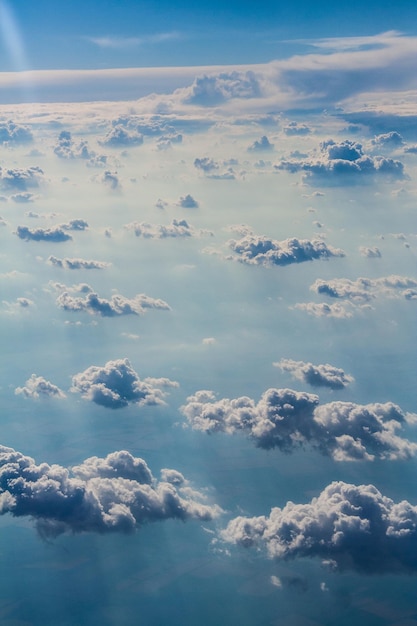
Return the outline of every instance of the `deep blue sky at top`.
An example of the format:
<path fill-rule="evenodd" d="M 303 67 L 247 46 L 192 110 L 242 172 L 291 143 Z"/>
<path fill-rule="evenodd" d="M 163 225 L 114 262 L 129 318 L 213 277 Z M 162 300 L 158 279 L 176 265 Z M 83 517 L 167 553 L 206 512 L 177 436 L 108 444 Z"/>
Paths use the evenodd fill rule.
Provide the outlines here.
<path fill-rule="evenodd" d="M 32 2 L 25 0 L 0 0 L 8 6 L 13 17 L 25 52 L 25 61 L 17 63 L 0 37 L 0 71 L 28 69 L 129 67 L 255 63 L 291 55 L 302 50 L 299 43 L 288 44 L 288 40 L 346 36 L 372 35 L 389 30 L 398 30 L 412 35 L 417 29 L 417 3 L 413 0 L 401 0 L 395 3 L 390 0 L 351 0 L 347 1 L 321 0 L 314 2 L 310 0 L 264 0 L 260 2 L 175 0 L 126 0 L 119 2 L 104 0 L 73 0 L 69 1 L 43 0 Z"/>

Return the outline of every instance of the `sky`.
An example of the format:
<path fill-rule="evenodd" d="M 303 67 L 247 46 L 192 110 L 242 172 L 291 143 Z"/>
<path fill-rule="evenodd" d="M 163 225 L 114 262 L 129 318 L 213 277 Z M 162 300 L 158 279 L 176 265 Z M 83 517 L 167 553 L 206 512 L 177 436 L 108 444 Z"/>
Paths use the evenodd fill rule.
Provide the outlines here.
<path fill-rule="evenodd" d="M 1 0 L 0 5 L 0 285 L 1 369 L 0 516 L 0 620 L 3 626 L 196 626 L 289 626 L 373 625 L 410 626 L 416 624 L 417 527 L 416 262 L 417 134 L 416 3 L 261 3 L 114 3 L 108 2 L 34 3 Z"/>

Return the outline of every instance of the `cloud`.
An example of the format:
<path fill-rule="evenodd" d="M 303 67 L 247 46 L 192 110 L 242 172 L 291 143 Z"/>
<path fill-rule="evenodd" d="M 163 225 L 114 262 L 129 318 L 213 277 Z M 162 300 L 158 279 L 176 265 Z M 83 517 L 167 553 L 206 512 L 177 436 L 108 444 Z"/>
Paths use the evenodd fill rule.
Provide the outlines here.
<path fill-rule="evenodd" d="M 102 183 L 109 187 L 113 191 L 119 190 L 121 187 L 120 181 L 117 172 L 112 172 L 109 170 L 107 170 L 97 179 Z"/>
<path fill-rule="evenodd" d="M 202 171 L 207 178 L 218 180 L 234 180 L 236 176 L 232 166 L 237 164 L 234 159 L 231 163 L 231 161 L 224 161 L 220 163 L 208 157 L 203 157 L 194 159 L 194 166 L 198 169 Z"/>
<path fill-rule="evenodd" d="M 400 133 L 394 131 L 390 131 L 390 132 L 377 135 L 372 139 L 371 144 L 379 149 L 383 149 L 394 150 L 403 146 L 404 144 L 404 140 Z"/>
<path fill-rule="evenodd" d="M 361 183 L 372 180 L 376 177 L 390 181 L 401 179 L 405 177 L 403 162 L 382 156 L 372 156 L 364 153 L 362 145 L 349 139 L 338 143 L 331 139 L 320 144 L 320 153 L 318 157 L 313 153 L 308 159 L 283 160 L 278 164 L 274 166 L 277 170 L 284 170 L 291 173 L 304 172 L 305 182 L 314 185 L 337 185 Z"/>
<path fill-rule="evenodd" d="M 269 143 L 268 137 L 264 135 L 265 136 L 262 136 L 260 140 L 256 140 L 248 149 L 249 152 L 268 152 L 273 151 L 274 147 L 274 144 Z"/>
<path fill-rule="evenodd" d="M 10 199 L 15 202 L 20 204 L 33 202 L 36 198 L 36 195 L 32 193 L 28 192 L 22 192 L 20 193 L 14 194 L 10 196 Z"/>
<path fill-rule="evenodd" d="M 391 460 L 412 458 L 417 452 L 417 445 L 396 434 L 408 423 L 414 423 L 417 416 L 405 413 L 394 403 L 360 405 L 349 402 L 336 402 L 320 405 L 318 395 L 287 389 L 271 389 L 264 392 L 258 403 L 246 396 L 233 399 L 224 398 L 217 400 L 213 392 L 202 390 L 187 398 L 187 403 L 181 409 L 191 427 L 209 434 L 220 432 L 231 434 L 244 433 L 259 447 L 266 449 L 277 448 L 283 452 L 290 453 L 299 448 L 308 445 L 322 454 L 331 457 L 336 461 L 371 461 L 377 458 Z"/>
<path fill-rule="evenodd" d="M 344 388 L 354 381 L 353 377 L 345 373 L 343 369 L 338 368 L 328 364 L 313 365 L 312 363 L 300 361 L 296 361 L 289 359 L 281 359 L 283 360 L 272 364 L 284 371 L 289 372 L 294 378 L 307 383 L 312 386 L 321 386 L 328 387 L 335 390 Z"/>
<path fill-rule="evenodd" d="M 23 387 L 18 387 L 14 390 L 16 395 L 22 395 L 26 398 L 36 399 L 43 398 L 51 398 L 62 399 L 66 397 L 64 392 L 51 382 L 42 377 L 35 374 L 32 374 Z"/>
<path fill-rule="evenodd" d="M 299 558 L 321 558 L 325 564 L 339 571 L 351 570 L 364 574 L 411 574 L 417 571 L 416 547 L 417 543 L 417 507 L 406 500 L 397 503 L 385 496 L 373 485 L 354 485 L 343 482 L 333 482 L 308 504 L 296 504 L 290 501 L 282 508 L 272 508 L 269 516 L 248 517 L 240 516 L 231 520 L 221 535 L 223 541 L 248 548 L 258 546 L 265 547 L 268 557 L 283 560 Z"/>
<path fill-rule="evenodd" d="M 327 317 L 341 319 L 351 318 L 354 315 L 350 307 L 350 303 L 341 304 L 337 303 L 328 304 L 324 303 L 305 302 L 295 304 L 293 308 L 302 310 L 315 317 Z"/>
<path fill-rule="evenodd" d="M 87 229 L 88 228 L 88 224 L 85 220 L 81 219 L 74 219 L 72 220 L 71 220 L 67 223 L 61 225 L 61 226 L 64 230 L 79 231 L 83 231 Z"/>
<path fill-rule="evenodd" d="M 99 261 L 91 260 L 86 260 L 78 258 L 66 258 L 60 259 L 54 256 L 49 256 L 48 261 L 50 264 L 60 268 L 72 270 L 85 269 L 89 270 L 92 269 L 105 269 L 109 267 L 111 263 Z"/>
<path fill-rule="evenodd" d="M 111 128 L 103 139 L 98 141 L 101 145 L 106 146 L 113 148 L 122 147 L 128 147 L 142 145 L 143 143 L 143 135 L 137 132 L 128 130 L 121 125 L 118 125 Z"/>
<path fill-rule="evenodd" d="M 169 32 L 165 33 L 158 33 L 141 37 L 117 37 L 113 36 L 93 37 L 86 37 L 87 41 L 92 43 L 101 48 L 122 49 L 135 47 L 147 44 L 157 44 L 178 39 L 180 38 L 180 34 L 176 32 Z"/>
<path fill-rule="evenodd" d="M 29 127 L 14 122 L 10 120 L 9 121 L 0 123 L 0 144 L 25 144 L 29 143 L 33 141 L 33 135 Z"/>
<path fill-rule="evenodd" d="M 59 158 L 68 159 L 74 159 L 78 158 L 83 159 L 94 159 L 95 155 L 95 152 L 90 150 L 88 146 L 88 142 L 84 140 L 81 141 L 77 144 L 75 144 L 72 138 L 71 132 L 63 130 L 58 137 L 57 144 L 54 148 L 54 152 Z"/>
<path fill-rule="evenodd" d="M 381 258 L 381 253 L 378 247 L 374 246 L 375 247 L 361 247 L 359 248 L 361 256 L 368 258 Z"/>
<path fill-rule="evenodd" d="M 107 362 L 103 367 L 97 366 L 92 366 L 73 377 L 71 391 L 81 393 L 83 398 L 110 409 L 117 409 L 125 407 L 132 403 L 139 406 L 164 404 L 163 397 L 167 394 L 160 387 L 167 387 L 178 386 L 175 382 L 168 379 L 147 379 L 141 380 L 136 372 L 132 367 L 128 359 L 120 359 Z"/>
<path fill-rule="evenodd" d="M 260 265 L 265 267 L 282 266 L 309 261 L 316 259 L 327 259 L 331 257 L 341 257 L 345 256 L 343 251 L 326 245 L 321 239 L 309 240 L 302 240 L 295 238 L 291 238 L 281 241 L 273 240 L 264 236 L 259 236 L 249 233 L 238 240 L 230 240 L 228 243 L 229 247 L 237 254 L 229 259 L 252 265 Z"/>
<path fill-rule="evenodd" d="M 0 187 L 7 191 L 12 191 L 16 190 L 21 191 L 26 191 L 31 188 L 37 188 L 44 180 L 44 172 L 40 167 L 34 166 L 27 168 L 9 168 L 7 169 L 0 166 Z"/>
<path fill-rule="evenodd" d="M 43 537 L 54 537 L 64 533 L 82 533 L 86 532 L 105 533 L 119 532 L 130 533 L 148 523 L 170 519 L 188 520 L 193 519 L 208 521 L 218 516 L 223 511 L 216 505 L 205 504 L 203 495 L 194 489 L 190 492 L 186 482 L 177 484 L 154 478 L 145 461 L 123 450 L 114 452 L 103 458 L 91 457 L 71 470 L 60 465 L 36 464 L 32 458 L 12 449 L 0 446 L 0 514 L 9 514 L 15 517 L 28 517 L 33 520 L 38 531 Z M 165 470 L 165 475 L 171 470 Z"/>
<path fill-rule="evenodd" d="M 100 297 L 87 285 L 83 292 L 87 294 L 84 298 L 71 296 L 70 291 L 64 287 L 65 291 L 58 296 L 56 302 L 59 307 L 67 311 L 80 312 L 86 312 L 93 315 L 99 315 L 105 317 L 111 317 L 127 315 L 142 315 L 149 309 L 170 310 L 169 304 L 160 299 L 155 299 L 145 294 L 138 294 L 130 299 L 118 294 L 111 296 L 110 300 Z"/>
<path fill-rule="evenodd" d="M 199 203 L 189 194 L 185 195 L 187 196 L 183 196 L 178 200 L 177 205 L 183 208 L 197 208 L 199 207 Z"/>
<path fill-rule="evenodd" d="M 410 277 L 395 275 L 391 275 L 374 279 L 360 277 L 356 280 L 352 280 L 344 278 L 338 278 L 329 280 L 317 279 L 312 285 L 310 289 L 318 294 L 337 299 L 348 300 L 353 303 L 369 302 L 377 297 L 382 296 L 394 298 L 401 297 L 407 297 L 408 290 L 417 287 L 417 280 Z"/>
<path fill-rule="evenodd" d="M 311 133 L 311 130 L 309 126 L 303 123 L 299 123 L 294 121 L 291 121 L 285 126 L 283 128 L 284 133 L 289 136 L 294 136 L 299 135 L 303 136 Z"/>
<path fill-rule="evenodd" d="M 261 89 L 258 78 L 254 72 L 250 71 L 243 72 L 239 71 L 234 71 L 230 72 L 222 72 L 216 75 L 204 75 L 196 78 L 190 88 L 183 89 L 183 101 L 188 104 L 195 104 L 208 107 L 216 106 L 234 98 L 245 99 L 255 98 L 261 96 Z"/>
<path fill-rule="evenodd" d="M 32 229 L 26 226 L 18 226 L 16 230 L 16 234 L 18 237 L 27 241 L 45 241 L 57 243 L 71 240 L 72 238 L 61 226 L 57 226 L 50 228 L 38 228 Z"/>
<path fill-rule="evenodd" d="M 212 235 L 211 231 L 196 229 L 185 220 L 178 220 L 174 219 L 169 225 L 152 224 L 143 222 L 135 222 L 125 225 L 125 228 L 134 232 L 137 237 L 163 239 L 168 238 L 197 237 L 203 235 Z"/>

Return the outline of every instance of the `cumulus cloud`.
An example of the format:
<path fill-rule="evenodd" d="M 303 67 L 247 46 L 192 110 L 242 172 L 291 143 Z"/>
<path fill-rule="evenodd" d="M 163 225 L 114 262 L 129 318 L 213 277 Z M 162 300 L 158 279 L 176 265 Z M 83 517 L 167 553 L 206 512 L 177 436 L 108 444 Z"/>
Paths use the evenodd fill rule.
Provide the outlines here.
<path fill-rule="evenodd" d="M 273 150 L 274 149 L 274 145 L 270 143 L 269 138 L 265 135 L 263 136 L 262 136 L 260 140 L 256 140 L 248 149 L 249 152 L 269 152 Z"/>
<path fill-rule="evenodd" d="M 356 280 L 352 280 L 344 278 L 339 278 L 328 280 L 317 279 L 310 288 L 318 294 L 337 299 L 348 300 L 354 303 L 368 302 L 379 296 L 394 297 L 407 297 L 408 290 L 417 288 L 417 280 L 410 277 L 395 275 L 391 275 L 374 279 L 360 277 Z"/>
<path fill-rule="evenodd" d="M 274 240 L 269 238 L 248 233 L 238 240 L 230 240 L 228 243 L 229 247 L 236 253 L 236 256 L 228 258 L 244 263 L 252 265 L 261 265 L 266 267 L 281 266 L 309 261 L 316 259 L 327 259 L 331 257 L 341 257 L 345 256 L 343 251 L 327 245 L 323 240 L 319 239 L 311 240 L 292 238 L 281 241 Z"/>
<path fill-rule="evenodd" d="M 378 247 L 374 246 L 372 247 L 360 247 L 359 249 L 361 256 L 365 257 L 366 258 L 381 258 L 381 253 Z"/>
<path fill-rule="evenodd" d="M 289 359 L 281 359 L 281 361 L 273 363 L 274 366 L 279 368 L 283 371 L 288 372 L 295 378 L 312 386 L 321 386 L 328 387 L 332 389 L 342 389 L 348 386 L 355 379 L 350 375 L 345 373 L 343 369 L 327 364 L 323 364 L 315 365 L 309 362 L 297 361 Z"/>
<path fill-rule="evenodd" d="M 26 398 L 36 399 L 43 398 L 53 398 L 62 399 L 66 397 L 64 392 L 58 387 L 43 377 L 32 374 L 23 387 L 18 387 L 14 390 L 16 395 L 22 395 Z"/>
<path fill-rule="evenodd" d="M 177 382 L 164 378 L 155 379 L 149 378 L 141 380 L 136 372 L 132 367 L 128 359 L 120 359 L 109 361 L 103 366 L 92 366 L 73 377 L 71 391 L 81 393 L 83 398 L 107 408 L 118 409 L 133 404 L 141 406 L 150 405 L 164 404 L 163 398 L 167 393 L 160 388 L 177 386 Z"/>
<path fill-rule="evenodd" d="M 137 237 L 152 238 L 160 239 L 181 237 L 192 237 L 204 235 L 213 235 L 210 231 L 196 229 L 185 220 L 178 220 L 174 219 L 169 225 L 152 224 L 143 222 L 133 222 L 125 226 L 126 229 L 133 231 Z"/>
<path fill-rule="evenodd" d="M 304 123 L 300 123 L 292 121 L 283 127 L 284 133 L 289 136 L 302 135 L 306 135 L 311 133 L 310 127 Z"/>
<path fill-rule="evenodd" d="M 303 446 L 308 445 L 324 455 L 332 457 L 336 461 L 347 461 L 383 459 L 393 460 L 410 458 L 417 453 L 417 445 L 397 434 L 406 424 L 414 422 L 417 416 L 405 413 L 394 403 L 360 405 L 349 402 L 336 402 L 320 405 L 318 395 L 287 389 L 268 389 L 257 403 L 252 399 L 245 396 L 234 399 L 225 398 L 217 400 L 213 392 L 202 390 L 187 399 L 187 403 L 181 409 L 191 427 L 209 434 L 223 432 L 229 434 L 244 433 L 259 447 L 266 449 L 277 448 L 287 454 Z"/>
<path fill-rule="evenodd" d="M 352 318 L 353 314 L 348 302 L 344 304 L 334 303 L 330 304 L 324 303 L 304 302 L 295 304 L 293 308 L 304 311 L 310 315 L 316 317 L 326 317 L 340 319 Z"/>
<path fill-rule="evenodd" d="M 29 127 L 19 124 L 15 123 L 9 119 L 7 122 L 0 122 L 0 144 L 24 144 L 29 143 L 33 141 L 33 135 Z"/>
<path fill-rule="evenodd" d="M 110 129 L 104 138 L 99 141 L 100 144 L 112 148 L 137 146 L 143 144 L 143 135 L 133 130 L 129 130 L 122 125 L 117 125 Z"/>
<path fill-rule="evenodd" d="M 197 208 L 199 207 L 199 203 L 189 194 L 185 195 L 187 196 L 181 196 L 177 203 L 179 207 L 186 208 Z"/>
<path fill-rule="evenodd" d="M 374 138 L 371 142 L 372 145 L 380 149 L 388 149 L 388 150 L 400 148 L 404 145 L 404 140 L 400 133 L 392 131 L 387 133 L 383 133 L 376 136 Z"/>
<path fill-rule="evenodd" d="M 41 228 L 41 227 L 32 229 L 26 226 L 18 226 L 16 230 L 16 235 L 20 238 L 27 241 L 46 241 L 55 243 L 64 242 L 72 239 L 72 236 L 65 232 L 62 226 L 57 226 L 49 228 Z"/>
<path fill-rule="evenodd" d="M 416 573 L 417 567 L 416 549 L 417 541 L 417 507 L 406 500 L 396 502 L 385 496 L 373 485 L 354 485 L 343 482 L 333 482 L 308 504 L 296 504 L 290 501 L 282 508 L 272 508 L 269 516 L 248 517 L 240 516 L 231 520 L 221 535 L 223 541 L 248 548 L 259 546 L 265 548 L 268 556 L 275 559 L 286 560 L 298 558 L 320 558 L 327 566 L 340 571 L 351 570 L 366 574 L 403 573 Z"/>
<path fill-rule="evenodd" d="M 95 157 L 95 153 L 89 149 L 88 143 L 86 140 L 82 140 L 77 144 L 73 141 L 71 132 L 63 130 L 59 135 L 56 146 L 54 148 L 55 155 L 64 159 L 74 159 L 78 158 L 83 159 L 92 159 Z"/>
<path fill-rule="evenodd" d="M 27 168 L 4 168 L 0 166 L 0 187 L 7 191 L 12 191 L 16 190 L 21 191 L 26 191 L 31 188 L 37 188 L 44 180 L 44 172 L 40 167 L 34 166 Z"/>
<path fill-rule="evenodd" d="M 110 170 L 106 170 L 97 180 L 102 183 L 108 187 L 113 191 L 119 190 L 121 186 L 119 178 L 117 172 L 111 172 Z"/>
<path fill-rule="evenodd" d="M 111 317 L 127 315 L 142 315 L 149 309 L 170 310 L 169 304 L 160 299 L 155 299 L 145 294 L 138 294 L 130 299 L 119 294 L 115 294 L 109 299 L 102 298 L 86 284 L 82 292 L 87 294 L 84 298 L 70 295 L 72 291 L 64 287 L 65 291 L 58 296 L 56 302 L 59 307 L 67 311 L 78 312 L 86 312 L 93 315 L 99 315 L 105 317 Z"/>
<path fill-rule="evenodd" d="M 15 517 L 28 517 L 33 520 L 38 531 L 43 537 L 54 537 L 64 533 L 80 533 L 85 532 L 108 533 L 115 532 L 130 533 L 148 523 L 170 519 L 188 520 L 193 519 L 208 521 L 218 516 L 223 511 L 216 505 L 207 504 L 203 494 L 194 489 L 190 491 L 187 481 L 177 483 L 166 480 L 170 470 L 165 470 L 165 479 L 157 480 L 153 476 L 145 461 L 123 450 L 111 453 L 104 458 L 92 457 L 87 459 L 80 465 L 69 469 L 59 465 L 43 463 L 38 466 L 33 459 L 11 448 L 0 446 L 0 488 L 1 514 L 9 514 Z"/>
<path fill-rule="evenodd" d="M 224 72 L 215 75 L 204 75 L 196 78 L 190 88 L 182 90 L 183 96 L 183 101 L 188 104 L 195 104 L 209 107 L 218 105 L 224 103 L 233 98 L 245 99 L 258 97 L 262 94 L 259 80 L 255 73 L 251 71 L 242 72 L 238 71 Z"/>
<path fill-rule="evenodd" d="M 293 173 L 301 171 L 305 173 L 305 182 L 312 184 L 351 184 L 363 182 L 379 177 L 391 181 L 405 178 L 403 162 L 382 156 L 373 156 L 365 154 L 360 143 L 349 140 L 345 140 L 338 143 L 331 139 L 321 143 L 319 156 L 312 154 L 308 159 L 284 160 L 274 166 L 277 170 L 283 170 Z"/>
<path fill-rule="evenodd" d="M 87 260 L 79 258 L 66 258 L 60 259 L 54 256 L 49 256 L 48 261 L 51 265 L 64 269 L 74 270 L 83 269 L 105 269 L 111 265 L 110 263 L 101 261 L 91 260 Z"/>
<path fill-rule="evenodd" d="M 10 199 L 14 202 L 21 204 L 33 202 L 36 198 L 36 195 L 32 193 L 28 192 L 22 192 L 20 193 L 14 194 L 10 196 Z"/>

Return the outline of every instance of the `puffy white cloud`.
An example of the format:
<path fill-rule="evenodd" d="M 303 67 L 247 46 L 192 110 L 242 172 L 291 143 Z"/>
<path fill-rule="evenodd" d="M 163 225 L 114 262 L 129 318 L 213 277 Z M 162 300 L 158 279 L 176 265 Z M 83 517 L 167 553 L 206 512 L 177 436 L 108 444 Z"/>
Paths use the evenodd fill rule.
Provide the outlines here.
<path fill-rule="evenodd" d="M 417 572 L 417 507 L 406 500 L 396 502 L 385 496 L 373 485 L 354 485 L 343 482 L 333 482 L 308 504 L 296 504 L 290 501 L 282 508 L 272 508 L 269 516 L 248 517 L 240 516 L 231 520 L 221 535 L 223 541 L 248 548 L 259 546 L 265 548 L 269 558 L 285 560 L 299 558 L 321 558 L 324 564 L 341 571 L 350 570 L 368 574 L 413 573 Z"/>
<path fill-rule="evenodd" d="M 50 228 L 41 228 L 41 227 L 32 229 L 26 226 L 18 226 L 16 230 L 16 234 L 18 237 L 27 241 L 45 241 L 57 243 L 67 241 L 72 239 L 72 236 L 67 233 L 63 228 L 64 227 L 58 225 Z"/>
<path fill-rule="evenodd" d="M 104 317 L 111 317 L 127 315 L 141 315 L 145 313 L 147 309 L 170 310 L 169 304 L 160 299 L 155 299 L 145 294 L 138 294 L 130 299 L 119 294 L 112 295 L 110 300 L 102 298 L 87 285 L 86 285 L 82 292 L 87 294 L 84 298 L 70 295 L 71 291 L 65 288 L 65 291 L 58 296 L 56 302 L 59 307 L 67 311 L 80 312 L 86 312 L 93 315 L 100 315 Z"/>
<path fill-rule="evenodd" d="M 336 303 L 329 304 L 325 303 L 305 302 L 295 304 L 293 308 L 305 311 L 308 314 L 315 317 L 326 317 L 340 319 L 352 318 L 353 314 L 350 303 L 346 303 L 342 304 Z"/>
<path fill-rule="evenodd" d="M 73 159 L 77 158 L 84 159 L 94 159 L 95 155 L 95 152 L 90 150 L 87 141 L 83 140 L 76 144 L 74 142 L 70 131 L 61 131 L 58 137 L 57 143 L 54 148 L 54 152 L 59 158 L 68 159 Z"/>
<path fill-rule="evenodd" d="M 268 152 L 273 151 L 274 147 L 274 144 L 271 144 L 267 136 L 265 135 L 263 136 L 262 136 L 260 140 L 256 140 L 248 149 L 249 152 Z"/>
<path fill-rule="evenodd" d="M 344 278 L 338 278 L 329 280 L 317 279 L 310 288 L 318 294 L 332 298 L 349 300 L 354 303 L 368 302 L 379 296 L 394 297 L 407 297 L 408 290 L 417 287 L 417 280 L 409 277 L 394 275 L 373 279 L 360 277 L 356 280 L 352 280 Z"/>
<path fill-rule="evenodd" d="M 111 172 L 110 170 L 106 170 L 102 175 L 97 178 L 98 181 L 102 183 L 108 187 L 113 191 L 119 190 L 121 187 L 120 181 L 117 172 Z"/>
<path fill-rule="evenodd" d="M 295 378 L 314 386 L 321 386 L 328 387 L 332 389 L 343 389 L 355 380 L 351 375 L 345 373 L 343 369 L 327 364 L 323 364 L 315 365 L 309 362 L 297 361 L 289 359 L 282 359 L 278 362 L 272 364 L 284 371 L 289 372 Z"/>
<path fill-rule="evenodd" d="M 261 265 L 266 267 L 281 266 L 309 261 L 316 259 L 327 259 L 331 257 L 341 257 L 345 256 L 344 251 L 328 246 L 322 239 L 309 240 L 303 239 L 291 238 L 281 241 L 274 240 L 269 238 L 248 233 L 238 240 L 230 240 L 228 243 L 229 247 L 236 253 L 236 256 L 230 258 L 246 264 L 255 265 Z"/>
<path fill-rule="evenodd" d="M 83 231 L 87 229 L 88 227 L 88 223 L 83 219 L 78 219 L 80 218 L 71 220 L 67 223 L 62 224 L 60 225 L 64 230 L 79 231 Z"/>
<path fill-rule="evenodd" d="M 390 131 L 390 132 L 377 135 L 370 143 L 378 148 L 387 149 L 396 149 L 401 147 L 405 144 L 403 138 L 400 133 L 394 131 Z"/>
<path fill-rule="evenodd" d="M 91 269 L 105 269 L 111 265 L 110 263 L 101 261 L 91 260 L 87 260 L 79 258 L 66 258 L 60 259 L 54 256 L 49 256 L 48 261 L 53 266 L 65 269 L 73 270 L 84 269 L 90 270 Z"/>
<path fill-rule="evenodd" d="M 66 397 L 64 392 L 58 387 L 43 377 L 32 374 L 23 387 L 18 387 L 14 390 L 16 395 L 22 395 L 27 398 L 36 399 L 54 397 L 52 398 L 62 399 Z"/>
<path fill-rule="evenodd" d="M 196 78 L 190 88 L 182 90 L 183 97 L 183 101 L 188 104 L 194 104 L 211 107 L 224 103 L 233 98 L 246 99 L 255 98 L 261 96 L 261 90 L 259 79 L 254 72 L 250 71 L 243 72 L 239 71 L 233 71 L 231 72 L 222 72 L 216 75 L 204 75 Z"/>
<path fill-rule="evenodd" d="M 199 207 L 199 203 L 189 194 L 186 195 L 179 198 L 177 205 L 183 208 L 197 208 Z"/>
<path fill-rule="evenodd" d="M 7 122 L 0 122 L 0 144 L 24 144 L 29 143 L 33 141 L 33 136 L 32 132 L 28 126 L 23 125 L 15 123 L 9 119 Z"/>
<path fill-rule="evenodd" d="M 32 193 L 28 192 L 19 192 L 21 193 L 17 193 L 10 196 L 10 199 L 14 202 L 21 204 L 33 202 L 36 198 L 36 195 Z"/>
<path fill-rule="evenodd" d="M 104 138 L 98 142 L 102 145 L 114 148 L 121 147 L 137 146 L 143 144 L 143 135 L 135 131 L 130 130 L 126 129 L 123 125 L 117 125 L 110 129 Z"/>
<path fill-rule="evenodd" d="M 338 143 L 331 139 L 320 144 L 320 156 L 313 154 L 308 159 L 283 160 L 278 164 L 274 166 L 277 170 L 284 170 L 294 173 L 301 171 L 305 173 L 305 182 L 312 184 L 336 184 L 353 184 L 372 180 L 376 176 L 391 181 L 405 178 L 403 162 L 382 156 L 372 156 L 364 153 L 362 145 L 349 139 Z"/>
<path fill-rule="evenodd" d="M 311 128 L 304 123 L 300 123 L 295 121 L 291 121 L 286 125 L 283 128 L 284 133 L 289 136 L 302 135 L 306 135 L 311 133 Z"/>
<path fill-rule="evenodd" d="M 168 379 L 140 379 L 137 373 L 132 367 L 128 359 L 119 359 L 117 360 L 109 361 L 103 366 L 91 366 L 84 371 L 75 375 L 72 380 L 72 391 L 81 393 L 84 399 L 89 400 L 107 408 L 116 409 L 125 407 L 130 404 L 145 405 L 151 405 L 164 404 L 163 398 L 167 393 L 160 387 L 167 387 L 178 386 L 175 382 Z"/>
<path fill-rule="evenodd" d="M 194 159 L 194 166 L 198 169 L 202 171 L 207 178 L 222 180 L 232 180 L 236 178 L 233 166 L 237 164 L 236 160 L 228 161 L 218 162 L 208 157 L 203 157 Z"/>
<path fill-rule="evenodd" d="M 142 222 L 133 222 L 125 226 L 125 228 L 134 232 L 137 237 L 152 238 L 160 239 L 182 237 L 194 237 L 204 235 L 213 235 L 210 231 L 198 229 L 195 228 L 185 220 L 181 220 L 173 219 L 170 225 L 153 224 Z"/>
<path fill-rule="evenodd" d="M 203 390 L 195 393 L 181 409 L 191 427 L 209 434 L 219 432 L 246 434 L 258 447 L 266 449 L 276 448 L 288 453 L 307 445 L 337 461 L 373 460 L 377 458 L 390 460 L 410 458 L 417 453 L 417 445 L 397 434 L 406 423 L 413 423 L 416 417 L 405 413 L 394 403 L 360 405 L 349 402 L 333 402 L 319 406 L 318 395 L 286 389 L 267 389 L 257 404 L 253 399 L 245 396 L 234 399 L 225 398 L 217 400 L 213 392 Z"/>
<path fill-rule="evenodd" d="M 28 168 L 5 168 L 0 166 L 0 187 L 7 191 L 12 191 L 16 190 L 21 191 L 26 191 L 31 188 L 37 188 L 45 180 L 43 170 L 37 166 L 32 166 Z"/>
<path fill-rule="evenodd" d="M 51 465 L 44 463 L 37 465 L 33 459 L 11 448 L 0 446 L 0 513 L 20 517 L 28 517 L 33 520 L 38 531 L 43 537 L 54 537 L 64 533 L 82 533 L 86 532 L 107 533 L 115 532 L 130 533 L 148 523 L 170 519 L 188 520 L 193 519 L 208 521 L 218 516 L 222 511 L 217 505 L 207 504 L 203 495 L 195 489 L 190 491 L 186 483 L 155 479 L 144 460 L 133 456 L 127 451 L 116 451 L 103 458 L 91 457 L 71 470 L 57 464 Z"/>
<path fill-rule="evenodd" d="M 361 256 L 363 256 L 367 258 L 381 258 L 381 253 L 378 247 L 374 246 L 372 247 L 360 247 L 359 249 Z"/>

